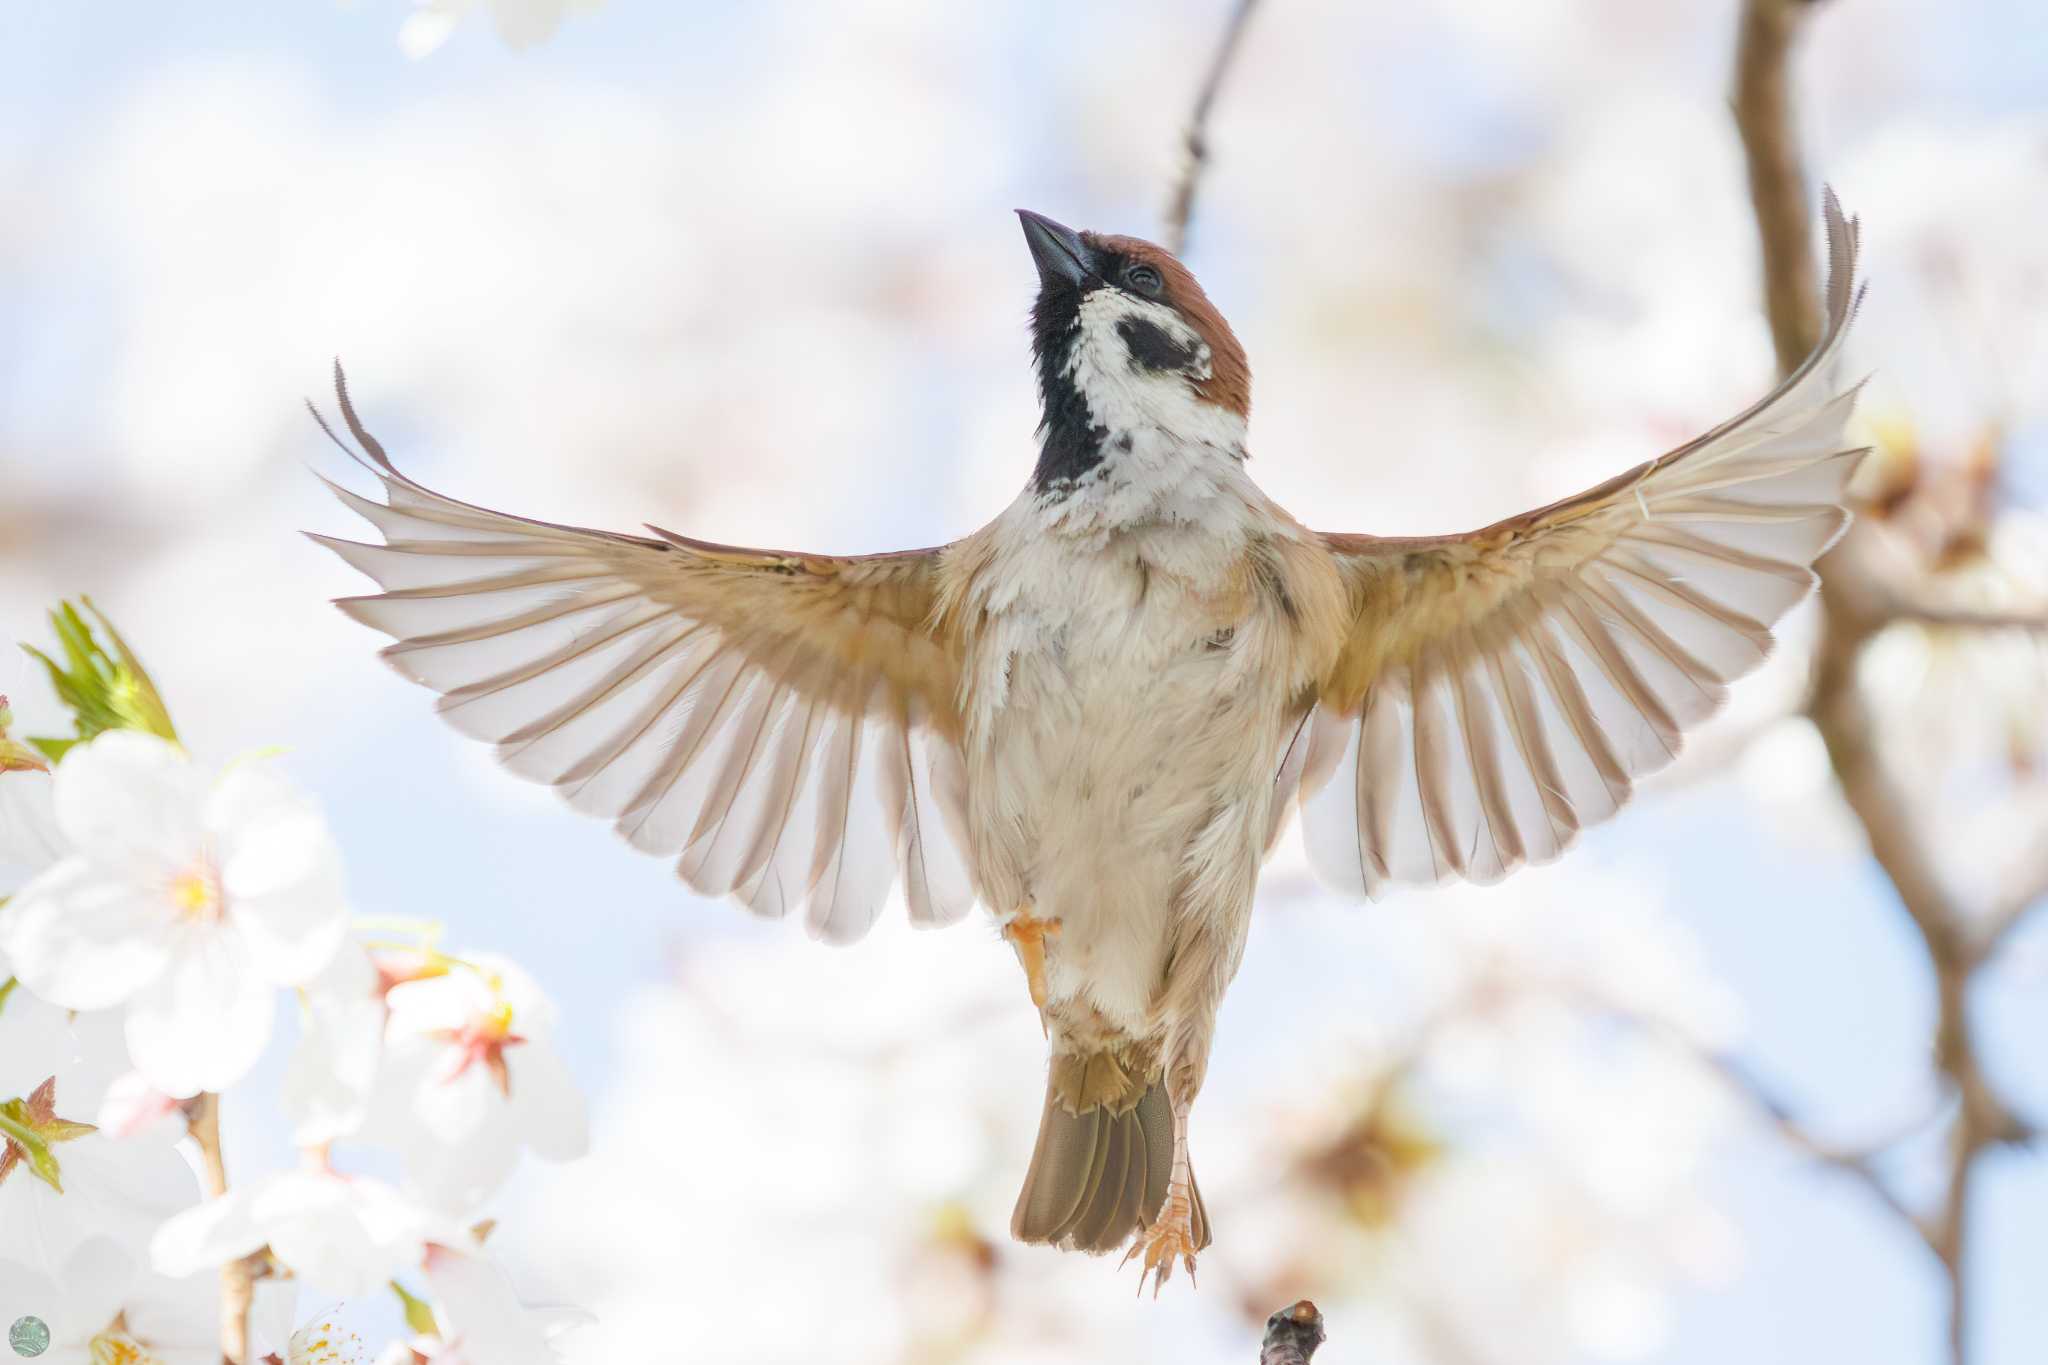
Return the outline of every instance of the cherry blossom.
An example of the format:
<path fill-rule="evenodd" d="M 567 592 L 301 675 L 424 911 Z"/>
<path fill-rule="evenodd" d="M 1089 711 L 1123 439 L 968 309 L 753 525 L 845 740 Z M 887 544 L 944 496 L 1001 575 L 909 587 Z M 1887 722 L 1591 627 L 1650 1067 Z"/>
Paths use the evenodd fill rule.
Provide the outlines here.
<path fill-rule="evenodd" d="M 526 973 L 500 957 L 480 957 L 456 962 L 439 975 L 403 982 L 389 989 L 384 1069 L 374 1132 L 404 1153 L 409 1185 L 429 1199 L 454 1209 L 472 1208 L 504 1182 L 523 1146 L 550 1161 L 572 1160 L 587 1152 L 589 1139 L 585 1102 L 552 1044 L 554 1008 Z"/>
<path fill-rule="evenodd" d="M 176 1277 L 223 1264 L 268 1245 L 273 1255 L 313 1289 L 340 1297 L 363 1297 L 379 1291 L 396 1273 L 419 1264 L 430 1241 L 466 1247 L 471 1239 L 459 1222 L 412 1201 L 381 1180 L 316 1169 L 270 1175 L 239 1186 L 165 1222 L 151 1243 L 151 1258 L 158 1272 Z"/>
<path fill-rule="evenodd" d="M 264 763 L 243 762 L 213 783 L 172 744 L 138 732 L 114 730 L 72 750 L 56 772 L 55 819 L 72 852 L 24 887 L 0 916 L 0 939 L 24 984 L 55 1005 L 87 1011 L 127 1003 L 126 1035 L 132 1060 L 152 1083 L 172 1096 L 221 1089 L 240 1078 L 259 1055 L 271 1031 L 272 986 L 307 982 L 329 963 L 346 928 L 339 856 L 315 807 Z"/>

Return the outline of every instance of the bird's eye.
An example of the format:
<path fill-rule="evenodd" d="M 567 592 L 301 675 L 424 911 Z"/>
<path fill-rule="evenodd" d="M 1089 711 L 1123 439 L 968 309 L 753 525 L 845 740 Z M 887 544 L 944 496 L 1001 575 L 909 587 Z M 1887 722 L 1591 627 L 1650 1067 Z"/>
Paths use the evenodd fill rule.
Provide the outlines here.
<path fill-rule="evenodd" d="M 1160 273 L 1152 266 L 1141 264 L 1133 264 L 1124 270 L 1123 279 L 1126 286 L 1135 291 L 1150 296 L 1158 293 L 1163 283 Z"/>

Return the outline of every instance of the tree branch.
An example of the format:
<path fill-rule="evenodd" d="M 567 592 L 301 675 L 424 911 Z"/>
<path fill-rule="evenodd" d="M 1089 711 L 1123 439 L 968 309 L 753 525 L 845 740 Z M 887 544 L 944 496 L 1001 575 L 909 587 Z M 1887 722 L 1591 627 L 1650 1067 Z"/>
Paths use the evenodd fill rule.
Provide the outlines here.
<path fill-rule="evenodd" d="M 1766 312 L 1781 373 L 1789 373 L 1813 349 L 1822 331 L 1817 307 L 1818 277 L 1810 239 L 1810 211 L 1791 104 L 1789 57 L 1810 5 L 1806 0 L 1745 0 L 1740 20 L 1732 107 L 1746 155 L 1750 192 L 1761 239 Z"/>
<path fill-rule="evenodd" d="M 1198 185 L 1208 159 L 1207 123 L 1220 88 L 1235 58 L 1246 25 L 1258 0 L 1236 0 L 1193 106 L 1185 132 L 1183 165 L 1171 193 L 1165 219 L 1163 245 L 1176 256 L 1184 251 Z"/>
<path fill-rule="evenodd" d="M 1314 1304 L 1305 1299 L 1270 1315 L 1261 1348 L 1260 1365 L 1306 1365 L 1326 1338 L 1323 1317 Z"/>
<path fill-rule="evenodd" d="M 248 1319 L 253 1293 L 253 1278 L 247 1257 L 225 1263 L 221 1270 L 220 1325 L 221 1348 L 224 1365 L 245 1365 L 249 1358 Z M 217 1198 L 227 1193 L 228 1183 L 220 1137 L 219 1111 L 220 1095 L 205 1091 L 187 1104 L 187 1131 L 199 1150 L 208 1195 Z"/>

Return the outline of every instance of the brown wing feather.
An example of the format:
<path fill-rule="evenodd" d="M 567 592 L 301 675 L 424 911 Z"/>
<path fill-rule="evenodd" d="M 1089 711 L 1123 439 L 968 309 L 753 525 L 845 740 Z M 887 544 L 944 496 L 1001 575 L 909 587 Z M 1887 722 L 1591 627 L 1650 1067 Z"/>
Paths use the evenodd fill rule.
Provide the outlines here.
<path fill-rule="evenodd" d="M 836 557 L 718 545 L 652 527 L 652 538 L 598 531 L 504 514 L 438 494 L 402 474 L 356 416 L 337 365 L 339 409 L 361 452 L 336 441 L 381 480 L 388 501 L 379 503 L 330 484 L 342 502 L 382 532 L 382 546 L 314 536 L 385 590 L 336 602 L 351 617 L 396 638 L 381 654 L 403 675 L 442 694 L 437 709 L 460 730 L 493 743 L 508 768 L 557 787 L 574 806 L 610 820 L 639 849 L 677 858 L 679 876 L 705 894 L 735 894 L 757 912 L 779 917 L 804 904 L 813 933 L 842 941 L 863 933 L 899 870 L 914 918 L 927 923 L 956 919 L 973 901 L 957 812 L 960 657 L 934 610 L 941 550 Z"/>
<path fill-rule="evenodd" d="M 1311 858 L 1335 883 L 1374 896 L 1391 884 L 1462 878 L 1483 882 L 1560 853 L 1580 830 L 1614 813 L 1637 780 L 1675 757 L 1685 731 L 1719 706 L 1727 685 L 1767 656 L 1773 623 L 1813 586 L 1812 564 L 1848 525 L 1843 490 L 1862 453 L 1842 437 L 1858 386 L 1836 382 L 1840 346 L 1861 291 L 1855 282 L 1857 230 L 1829 194 L 1826 204 L 1831 259 L 1826 332 L 1812 357 L 1766 398 L 1696 440 L 1581 494 L 1465 535 L 1407 540 L 1332 533 L 1323 537 L 1349 592 L 1352 624 L 1323 686 L 1299 785 Z"/>

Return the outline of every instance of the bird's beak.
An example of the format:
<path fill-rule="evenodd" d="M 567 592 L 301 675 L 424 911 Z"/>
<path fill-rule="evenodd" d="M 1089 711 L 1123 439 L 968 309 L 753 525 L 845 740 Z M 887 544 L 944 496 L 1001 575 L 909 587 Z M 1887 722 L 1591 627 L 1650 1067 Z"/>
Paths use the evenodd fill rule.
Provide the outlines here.
<path fill-rule="evenodd" d="M 1094 273 L 1094 254 L 1077 232 L 1039 214 L 1020 208 L 1017 212 L 1043 284 L 1063 283 L 1077 286 Z"/>

